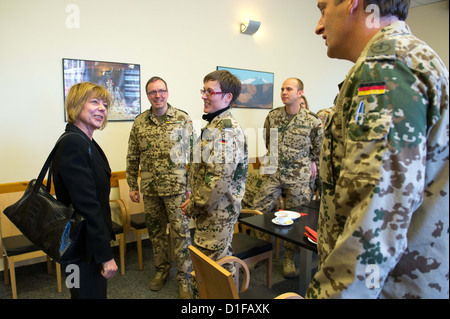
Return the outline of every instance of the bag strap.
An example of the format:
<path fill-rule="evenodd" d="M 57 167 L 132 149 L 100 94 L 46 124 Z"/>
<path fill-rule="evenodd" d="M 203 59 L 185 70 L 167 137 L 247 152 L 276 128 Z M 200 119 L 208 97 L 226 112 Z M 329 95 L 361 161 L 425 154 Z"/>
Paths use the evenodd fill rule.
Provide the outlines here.
<path fill-rule="evenodd" d="M 85 139 L 88 143 L 90 156 L 92 157 L 92 153 L 90 144 L 89 143 L 84 136 L 78 133 L 74 132 L 64 132 L 60 137 L 55 144 L 55 145 L 49 155 L 41 170 L 39 175 L 33 188 L 33 190 L 36 194 L 38 192 L 41 185 L 43 185 L 43 181 L 46 174 L 48 170 L 49 172 L 48 173 L 46 189 L 50 192 L 52 175 L 50 170 L 49 169 L 51 163 L 53 159 L 53 157 L 56 151 L 57 147 L 63 138 L 69 135 L 75 134 L 79 135 Z"/>

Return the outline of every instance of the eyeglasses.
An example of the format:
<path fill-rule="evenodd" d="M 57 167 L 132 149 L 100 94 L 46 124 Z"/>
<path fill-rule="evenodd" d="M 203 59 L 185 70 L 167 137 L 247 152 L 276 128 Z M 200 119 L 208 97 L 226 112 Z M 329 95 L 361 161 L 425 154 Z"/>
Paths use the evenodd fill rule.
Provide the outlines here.
<path fill-rule="evenodd" d="M 205 94 L 209 96 L 213 95 L 222 94 L 228 94 L 225 92 L 216 92 L 209 90 L 201 89 L 200 92 L 202 95 Z"/>
<path fill-rule="evenodd" d="M 151 96 L 156 96 L 157 93 L 162 96 L 163 94 L 164 96 L 167 92 L 167 90 L 154 90 L 146 93 Z"/>

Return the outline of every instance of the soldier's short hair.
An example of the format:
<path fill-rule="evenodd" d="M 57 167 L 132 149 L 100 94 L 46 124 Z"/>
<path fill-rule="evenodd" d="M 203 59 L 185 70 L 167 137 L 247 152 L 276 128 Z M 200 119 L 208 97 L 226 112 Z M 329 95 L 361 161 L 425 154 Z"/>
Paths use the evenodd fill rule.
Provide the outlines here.
<path fill-rule="evenodd" d="M 67 115 L 67 122 L 73 124 L 77 121 L 80 114 L 84 106 L 89 99 L 96 98 L 102 100 L 107 103 L 107 108 L 108 110 L 111 103 L 111 96 L 104 86 L 89 82 L 84 82 L 73 85 L 70 89 L 68 95 L 65 102 L 65 107 Z M 107 123 L 106 118 L 100 129 L 103 129 Z"/>
<path fill-rule="evenodd" d="M 222 92 L 227 93 L 232 93 L 232 99 L 229 105 L 231 107 L 240 95 L 242 86 L 240 80 L 230 72 L 227 70 L 219 70 L 211 72 L 204 77 L 203 83 L 210 81 L 218 81 Z"/>
<path fill-rule="evenodd" d="M 159 80 L 163 82 L 165 84 L 166 88 L 167 91 L 168 89 L 168 87 L 166 81 L 160 77 L 156 76 L 154 76 L 150 78 L 147 82 L 145 88 L 145 89 L 147 93 L 147 88 L 150 83 L 155 82 Z"/>
<path fill-rule="evenodd" d="M 299 91 L 303 91 L 304 89 L 304 85 L 303 81 L 298 78 L 290 78 L 288 79 L 295 80 L 297 82 L 298 88 Z"/>
<path fill-rule="evenodd" d="M 408 15 L 410 4 L 410 0 L 364 0 L 364 6 L 366 7 L 371 4 L 377 5 L 380 10 L 380 14 L 382 17 L 395 16 L 401 21 L 405 21 Z M 335 4 L 340 4 L 345 0 L 335 0 Z"/>

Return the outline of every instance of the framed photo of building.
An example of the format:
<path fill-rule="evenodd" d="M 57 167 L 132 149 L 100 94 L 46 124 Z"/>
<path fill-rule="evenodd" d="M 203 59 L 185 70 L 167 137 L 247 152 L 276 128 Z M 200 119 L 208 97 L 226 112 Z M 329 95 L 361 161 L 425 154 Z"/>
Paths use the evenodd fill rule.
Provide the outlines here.
<path fill-rule="evenodd" d="M 112 97 L 112 101 L 108 111 L 108 121 L 133 121 L 137 115 L 141 113 L 140 73 L 140 64 L 135 64 L 99 61 L 63 58 L 63 80 L 64 102 L 71 87 L 75 84 L 83 82 L 92 82 L 103 86 L 108 90 Z M 64 112 L 66 122 L 67 118 L 66 112 Z"/>
<path fill-rule="evenodd" d="M 248 108 L 269 109 L 273 109 L 274 79 L 274 73 L 268 72 L 250 70 L 218 66 L 216 70 L 227 70 L 240 79 L 242 86 L 241 94 L 233 106 L 236 108 Z"/>

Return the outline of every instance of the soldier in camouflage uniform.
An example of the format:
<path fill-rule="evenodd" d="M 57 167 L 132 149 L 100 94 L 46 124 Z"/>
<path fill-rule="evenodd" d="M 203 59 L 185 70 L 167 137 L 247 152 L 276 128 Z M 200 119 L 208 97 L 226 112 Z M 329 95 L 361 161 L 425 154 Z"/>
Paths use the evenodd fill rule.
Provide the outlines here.
<path fill-rule="evenodd" d="M 310 285 L 306 296 L 310 298 L 449 298 L 449 82 L 448 71 L 436 53 L 423 42 L 413 36 L 405 21 L 410 1 L 376 1 L 381 15 L 379 28 L 374 27 L 364 1 L 353 1 L 353 6 L 348 5 L 350 1 L 318 0 L 322 15 L 315 32 L 327 39 L 328 57 L 350 60 L 355 63 L 341 87 L 339 96 L 325 126 L 320 168 L 323 189 L 318 230 L 319 268 Z"/>
<path fill-rule="evenodd" d="M 191 262 L 189 256 L 188 247 L 191 243 L 187 217 L 182 214 L 179 206 L 186 200 L 187 184 L 186 164 L 189 160 L 190 143 L 192 134 L 192 122 L 188 114 L 171 106 L 167 103 L 168 93 L 166 82 L 158 77 L 153 77 L 147 82 L 146 89 L 147 95 L 152 107 L 136 117 L 130 133 L 127 158 L 127 181 L 130 188 L 130 197 L 135 203 L 139 201 L 139 186 L 137 181 L 139 169 L 141 167 L 141 182 L 140 189 L 143 194 L 144 204 L 146 215 L 146 223 L 154 254 L 154 264 L 156 268 L 156 276 L 150 281 L 150 289 L 159 291 L 163 286 L 169 274 L 171 264 L 169 258 L 169 244 L 166 229 L 168 221 L 173 232 L 175 245 L 174 250 L 178 270 L 177 277 L 180 284 L 180 299 L 190 298 L 190 280 Z"/>
<path fill-rule="evenodd" d="M 285 208 L 290 208 L 311 202 L 311 191 L 310 182 L 316 178 L 316 168 L 319 161 L 319 155 L 323 132 L 321 120 L 315 114 L 304 108 L 300 108 L 300 99 L 303 94 L 303 84 L 299 79 L 291 78 L 284 82 L 281 91 L 281 97 L 285 106 L 277 108 L 269 112 L 264 124 L 266 139 L 265 139 L 267 151 L 263 165 L 263 183 L 260 191 L 254 201 L 254 208 L 266 214 L 273 212 L 277 201 L 283 192 L 286 196 Z M 284 277 L 292 277 L 296 275 L 294 260 L 295 245 L 286 242 L 283 266 Z M 257 233 L 259 237 L 263 237 Z"/>
<path fill-rule="evenodd" d="M 330 107 L 328 108 L 322 109 L 320 110 L 316 113 L 319 118 L 322 122 L 324 124 L 326 123 L 330 114 L 332 110 L 332 107 Z"/>
<path fill-rule="evenodd" d="M 241 210 L 241 202 L 244 194 L 248 168 L 248 154 L 246 138 L 242 129 L 230 112 L 230 107 L 240 94 L 241 84 L 239 80 L 228 71 L 223 70 L 210 73 L 204 79 L 204 87 L 202 94 L 205 115 L 203 117 L 208 123 L 194 146 L 194 164 L 189 167 L 192 192 L 190 197 L 182 207 L 183 211 L 197 222 L 193 242 L 201 251 L 214 260 L 233 255 L 232 246 L 232 239 L 235 225 Z M 235 269 L 233 264 L 223 265 L 234 275 Z"/>
<path fill-rule="evenodd" d="M 316 113 L 324 126 L 327 121 L 328 117 L 330 114 L 332 110 L 332 106 L 328 108 L 322 109 L 320 110 Z M 320 171 L 318 166 L 318 170 L 315 181 L 314 182 L 314 188 L 316 192 L 320 196 L 322 188 L 320 178 Z"/>

